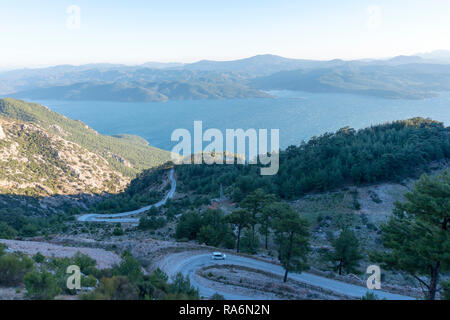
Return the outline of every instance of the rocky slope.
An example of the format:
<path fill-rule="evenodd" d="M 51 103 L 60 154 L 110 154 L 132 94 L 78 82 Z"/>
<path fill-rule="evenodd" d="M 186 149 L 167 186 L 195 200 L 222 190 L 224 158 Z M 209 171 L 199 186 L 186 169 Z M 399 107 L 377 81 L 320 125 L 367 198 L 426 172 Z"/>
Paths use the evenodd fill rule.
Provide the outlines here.
<path fill-rule="evenodd" d="M 4 118 L 0 118 L 0 124 L 3 129 L 4 136 L 0 140 L 0 193 L 47 196 L 61 194 L 113 192 L 120 191 L 131 179 L 111 167 L 103 157 L 44 129 L 37 124 L 25 123 Z"/>
<path fill-rule="evenodd" d="M 100 134 L 80 121 L 71 120 L 43 106 L 14 99 L 0 99 L 0 209 L 8 209 L 20 207 L 27 213 L 44 211 L 53 212 L 69 202 L 78 207 L 86 209 L 92 201 L 98 198 L 92 195 L 101 195 L 107 193 L 118 193 L 124 190 L 137 173 L 149 168 L 161 165 L 170 159 L 168 152 L 149 146 L 145 140 L 129 135 L 106 136 Z"/>
<path fill-rule="evenodd" d="M 127 176 L 133 177 L 142 170 L 160 165 L 164 163 L 170 159 L 170 153 L 160 149 L 149 146 L 146 141 L 137 137 L 128 135 L 107 136 L 100 134 L 82 122 L 77 120 L 70 119 L 62 115 L 52 111 L 47 107 L 33 103 L 29 103 L 19 100 L 7 98 L 5 99 L 0 99 L 0 116 L 4 119 L 20 122 L 29 125 L 37 126 L 52 136 L 57 136 L 65 140 L 76 144 L 89 151 L 102 157 L 107 161 L 109 166 Z"/>

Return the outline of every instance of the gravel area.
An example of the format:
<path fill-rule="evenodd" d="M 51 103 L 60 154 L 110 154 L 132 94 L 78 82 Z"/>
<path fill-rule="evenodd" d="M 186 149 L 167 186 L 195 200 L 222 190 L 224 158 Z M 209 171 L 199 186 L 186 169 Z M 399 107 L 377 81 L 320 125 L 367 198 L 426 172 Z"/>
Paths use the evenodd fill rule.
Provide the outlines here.
<path fill-rule="evenodd" d="M 102 269 L 110 268 L 115 265 L 120 263 L 121 259 L 116 253 L 102 249 L 81 247 L 72 247 L 53 244 L 42 242 L 28 241 L 6 240 L 0 239 L 0 243 L 6 245 L 10 250 L 22 252 L 28 255 L 34 255 L 38 252 L 47 257 L 73 257 L 78 251 L 89 256 L 97 261 L 97 268 Z"/>

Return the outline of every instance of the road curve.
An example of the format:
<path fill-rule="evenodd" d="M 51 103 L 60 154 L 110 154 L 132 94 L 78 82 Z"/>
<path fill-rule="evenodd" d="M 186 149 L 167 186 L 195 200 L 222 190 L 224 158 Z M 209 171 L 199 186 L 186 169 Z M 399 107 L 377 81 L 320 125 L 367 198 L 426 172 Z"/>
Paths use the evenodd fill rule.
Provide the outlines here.
<path fill-rule="evenodd" d="M 139 222 L 139 218 L 126 218 L 127 216 L 131 216 L 142 213 L 148 210 L 153 207 L 159 207 L 165 204 L 167 200 L 173 197 L 175 193 L 176 187 L 176 180 L 174 176 L 174 168 L 172 168 L 169 175 L 171 182 L 171 188 L 164 198 L 158 202 L 154 204 L 146 206 L 136 210 L 132 211 L 125 212 L 113 214 L 96 214 L 92 213 L 79 216 L 77 220 L 81 222 L 111 222 L 115 223 L 120 222 L 136 223 Z"/>
<path fill-rule="evenodd" d="M 166 257 L 167 263 L 161 265 L 162 270 L 171 277 L 180 272 L 184 275 L 189 277 L 192 285 L 198 288 L 201 296 L 210 297 L 216 292 L 222 295 L 228 300 L 255 300 L 268 299 L 264 297 L 255 295 L 249 296 L 240 295 L 230 292 L 221 292 L 199 283 L 194 276 L 197 270 L 207 266 L 221 264 L 243 266 L 268 272 L 279 275 L 284 275 L 284 271 L 282 267 L 271 263 L 245 257 L 234 255 L 227 255 L 226 260 L 212 260 L 210 254 L 206 254 L 200 253 L 193 256 L 183 258 L 183 252 Z M 381 299 L 385 298 L 389 300 L 413 300 L 415 298 L 379 290 L 370 290 L 364 287 L 343 282 L 307 273 L 295 274 L 297 273 L 290 273 L 289 278 L 308 284 L 342 294 L 358 298 L 360 298 L 368 292 L 373 292 Z"/>

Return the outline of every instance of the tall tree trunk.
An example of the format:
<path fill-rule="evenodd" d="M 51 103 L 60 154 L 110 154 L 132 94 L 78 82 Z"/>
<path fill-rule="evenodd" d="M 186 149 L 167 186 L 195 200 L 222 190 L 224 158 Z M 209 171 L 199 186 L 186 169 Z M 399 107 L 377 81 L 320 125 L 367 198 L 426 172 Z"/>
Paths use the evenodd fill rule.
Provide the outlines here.
<path fill-rule="evenodd" d="M 241 226 L 239 226 L 238 229 L 237 244 L 237 253 L 239 253 L 240 247 L 240 238 L 241 230 Z"/>
<path fill-rule="evenodd" d="M 439 274 L 440 263 L 441 262 L 437 261 L 434 267 L 431 267 L 430 278 L 430 283 L 428 295 L 428 299 L 431 300 L 435 300 L 436 296 Z"/>
<path fill-rule="evenodd" d="M 265 222 L 265 249 L 268 250 L 268 240 L 269 228 L 268 224 L 269 226 L 269 222 L 267 219 Z"/>
<path fill-rule="evenodd" d="M 282 255 L 281 256 L 282 250 L 282 245 L 280 241 L 278 252 L 278 259 L 281 263 L 281 259 Z"/>
<path fill-rule="evenodd" d="M 286 282 L 287 280 L 288 273 L 290 262 L 292 249 L 293 241 L 293 233 L 291 232 L 289 239 L 289 246 L 287 254 L 287 258 L 285 266 L 285 273 L 284 277 L 283 282 Z"/>
<path fill-rule="evenodd" d="M 252 246 L 254 244 L 255 232 L 255 224 L 253 224 L 252 227 Z"/>
<path fill-rule="evenodd" d="M 285 268 L 285 272 L 283 280 L 283 282 L 286 282 L 287 280 L 288 272 L 288 268 L 287 265 Z"/>
<path fill-rule="evenodd" d="M 341 275 L 342 273 L 342 260 L 339 261 L 338 270 L 338 274 Z"/>
<path fill-rule="evenodd" d="M 266 230 L 265 237 L 265 249 L 268 250 L 268 230 Z"/>

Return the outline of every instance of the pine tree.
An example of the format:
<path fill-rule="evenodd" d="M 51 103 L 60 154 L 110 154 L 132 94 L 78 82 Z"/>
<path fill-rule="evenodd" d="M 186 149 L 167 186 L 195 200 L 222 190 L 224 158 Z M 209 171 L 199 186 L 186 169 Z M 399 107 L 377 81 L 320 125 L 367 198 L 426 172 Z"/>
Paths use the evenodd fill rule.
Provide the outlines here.
<path fill-rule="evenodd" d="M 234 211 L 229 215 L 226 217 L 226 221 L 235 226 L 237 229 L 238 235 L 237 233 L 237 238 L 236 249 L 238 253 L 240 249 L 240 243 L 241 233 L 242 229 L 247 228 L 249 225 L 251 220 L 251 216 L 249 212 L 247 210 L 243 209 L 239 209 L 239 210 Z"/>
<path fill-rule="evenodd" d="M 300 218 L 299 214 L 291 208 L 287 203 L 279 207 L 279 213 L 273 223 L 273 227 L 275 231 L 275 238 L 280 250 L 279 255 L 280 262 L 285 270 L 283 281 L 286 282 L 289 271 L 300 272 L 308 268 L 307 261 L 307 254 L 309 251 L 309 243 L 308 238 L 309 234 L 308 227 L 308 222 L 304 219 Z"/>
<path fill-rule="evenodd" d="M 332 241 L 333 252 L 326 254 L 326 259 L 332 262 L 335 268 L 341 276 L 343 270 L 347 273 L 355 272 L 357 267 L 359 266 L 359 262 L 362 258 L 362 256 L 359 247 L 359 242 L 353 231 L 348 229 L 344 229 L 338 238 Z"/>
<path fill-rule="evenodd" d="M 251 214 L 251 219 L 250 224 L 252 232 L 252 241 L 254 241 L 255 235 L 255 228 L 258 221 L 258 216 L 262 211 L 264 207 L 275 200 L 275 196 L 270 194 L 266 194 L 263 189 L 259 188 L 254 191 L 245 197 L 241 204 L 241 206 L 247 209 Z"/>
<path fill-rule="evenodd" d="M 283 203 L 276 202 L 266 206 L 262 211 L 260 218 L 261 229 L 265 239 L 265 248 L 267 251 L 268 247 L 268 239 L 271 232 L 271 228 L 273 219 L 283 210 L 281 206 L 283 206 Z"/>
<path fill-rule="evenodd" d="M 390 251 L 373 253 L 373 258 L 382 263 L 384 267 L 410 273 L 421 285 L 427 299 L 435 300 L 440 274 L 449 270 L 450 264 L 450 239 L 449 235 L 450 211 L 450 175 L 445 171 L 442 175 L 432 178 L 424 174 L 415 186 L 413 192 L 405 194 L 407 201 L 403 203 L 396 203 L 393 216 L 390 220 L 382 229 L 383 246 Z M 428 276 L 425 280 L 423 276 Z"/>

